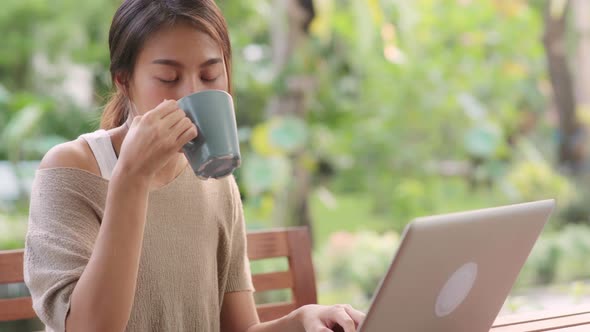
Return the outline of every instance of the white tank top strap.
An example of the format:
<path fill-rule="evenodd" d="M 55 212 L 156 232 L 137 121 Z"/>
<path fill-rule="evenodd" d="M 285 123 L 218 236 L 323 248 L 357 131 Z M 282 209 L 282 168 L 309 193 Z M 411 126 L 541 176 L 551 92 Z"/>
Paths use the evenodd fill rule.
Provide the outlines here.
<path fill-rule="evenodd" d="M 101 129 L 91 133 L 80 135 L 80 137 L 86 140 L 94 155 L 100 169 L 101 176 L 109 181 L 117 161 L 117 157 L 109 135 L 107 131 Z"/>

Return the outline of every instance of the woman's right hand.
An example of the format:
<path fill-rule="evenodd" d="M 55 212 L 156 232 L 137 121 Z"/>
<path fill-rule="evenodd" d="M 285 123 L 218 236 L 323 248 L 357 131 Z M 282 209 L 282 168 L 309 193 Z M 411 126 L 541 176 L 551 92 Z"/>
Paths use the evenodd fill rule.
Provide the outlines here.
<path fill-rule="evenodd" d="M 182 148 L 187 143 L 198 136 L 197 128 L 180 108 L 175 100 L 165 100 L 155 108 L 142 115 L 135 116 L 122 144 L 117 164 L 127 176 L 137 176 L 149 179 L 159 170 L 165 166 Z"/>

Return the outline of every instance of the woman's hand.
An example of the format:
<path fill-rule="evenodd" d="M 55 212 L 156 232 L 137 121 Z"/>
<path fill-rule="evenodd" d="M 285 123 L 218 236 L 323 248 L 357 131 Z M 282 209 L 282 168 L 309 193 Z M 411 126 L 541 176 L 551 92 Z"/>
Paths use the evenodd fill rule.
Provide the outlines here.
<path fill-rule="evenodd" d="M 355 332 L 360 324 L 365 319 L 365 314 L 353 308 L 349 305 L 336 305 L 332 306 L 314 305 L 306 305 L 294 311 L 295 316 L 302 325 L 305 332 L 327 332 L 334 331 Z"/>
<path fill-rule="evenodd" d="M 126 175 L 150 178 L 170 161 L 183 146 L 198 135 L 196 127 L 179 107 L 175 100 L 165 100 L 155 108 L 142 115 L 135 116 L 122 144 L 119 159 L 117 166 L 122 167 Z"/>

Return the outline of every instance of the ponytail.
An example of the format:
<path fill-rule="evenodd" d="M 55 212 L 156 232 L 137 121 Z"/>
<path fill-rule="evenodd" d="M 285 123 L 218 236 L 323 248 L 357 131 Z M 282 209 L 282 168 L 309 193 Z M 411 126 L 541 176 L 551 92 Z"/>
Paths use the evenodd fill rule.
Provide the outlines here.
<path fill-rule="evenodd" d="M 100 128 L 107 130 L 112 129 L 120 126 L 124 124 L 127 118 L 128 110 L 128 100 L 124 93 L 118 89 L 106 105 L 102 114 Z"/>

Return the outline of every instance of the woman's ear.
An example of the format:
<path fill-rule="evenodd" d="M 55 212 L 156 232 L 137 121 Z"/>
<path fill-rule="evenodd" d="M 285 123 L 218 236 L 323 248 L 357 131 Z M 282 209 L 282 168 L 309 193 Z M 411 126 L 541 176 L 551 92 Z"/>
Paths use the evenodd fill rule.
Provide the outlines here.
<path fill-rule="evenodd" d="M 122 73 L 118 73 L 114 75 L 114 82 L 118 91 L 120 91 L 129 98 L 128 80 L 126 76 L 128 76 Z"/>

